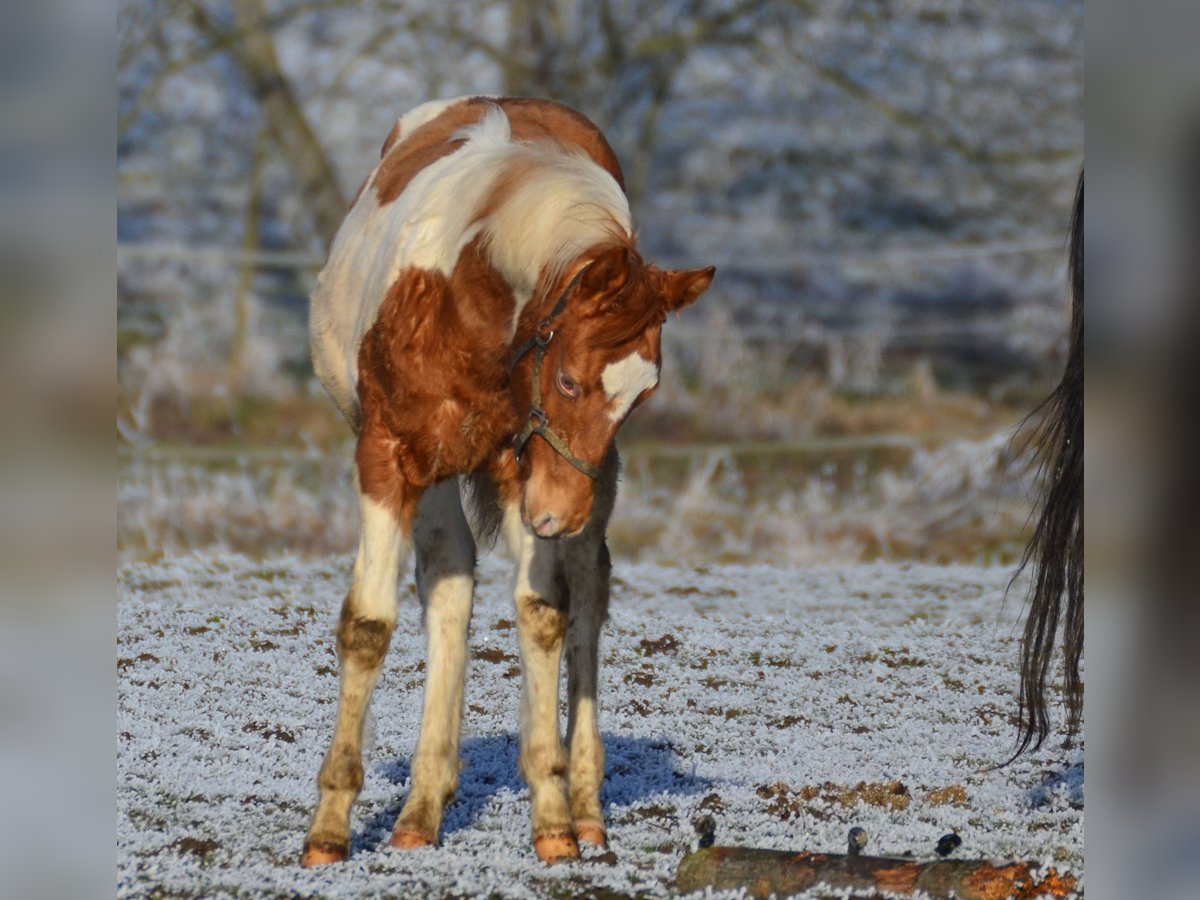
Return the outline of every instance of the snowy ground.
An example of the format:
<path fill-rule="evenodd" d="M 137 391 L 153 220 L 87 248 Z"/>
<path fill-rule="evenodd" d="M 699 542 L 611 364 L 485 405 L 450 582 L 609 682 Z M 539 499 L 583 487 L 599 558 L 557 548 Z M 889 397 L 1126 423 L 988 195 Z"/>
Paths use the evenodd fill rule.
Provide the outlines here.
<path fill-rule="evenodd" d="M 696 569 L 617 563 L 611 618 L 603 640 L 601 719 L 608 759 L 604 796 L 612 852 L 550 869 L 537 863 L 529 841 L 527 792 L 517 772 L 518 661 L 506 561 L 490 556 L 481 563 L 467 692 L 461 789 L 447 816 L 441 848 L 406 853 L 388 848 L 387 838 L 405 792 L 420 713 L 424 644 L 413 590 L 403 587 L 400 621 L 374 703 L 374 735 L 363 792 L 354 812 L 352 860 L 344 865 L 305 872 L 296 864 L 315 793 L 315 775 L 330 734 L 337 681 L 332 635 L 351 560 L 253 562 L 243 557 L 190 557 L 126 565 L 118 571 L 118 896 L 578 896 L 669 895 L 674 870 L 693 838 L 690 822 L 702 810 L 715 815 L 719 844 L 840 851 L 853 824 L 869 832 L 868 853 L 930 855 L 939 836 L 957 829 L 963 857 L 1020 857 L 1084 872 L 1083 744 L 1064 750 L 1061 735 L 1006 769 L 992 770 L 1012 746 L 1019 591 L 1003 602 L 1008 569 L 891 564 L 801 569 L 761 566 Z"/>

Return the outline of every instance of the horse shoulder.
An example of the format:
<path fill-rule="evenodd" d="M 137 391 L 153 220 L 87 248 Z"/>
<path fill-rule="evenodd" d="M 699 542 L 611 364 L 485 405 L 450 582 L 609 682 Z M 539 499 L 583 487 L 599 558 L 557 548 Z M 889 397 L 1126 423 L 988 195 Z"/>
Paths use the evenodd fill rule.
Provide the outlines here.
<path fill-rule="evenodd" d="M 453 280 L 440 272 L 412 268 L 403 271 L 393 284 L 359 347 L 357 396 L 365 418 L 396 439 L 396 461 L 410 484 L 428 484 L 478 467 L 514 429 L 513 414 L 507 396 L 505 342 L 497 341 L 493 347 L 480 339 L 479 327 L 465 320 Z"/>

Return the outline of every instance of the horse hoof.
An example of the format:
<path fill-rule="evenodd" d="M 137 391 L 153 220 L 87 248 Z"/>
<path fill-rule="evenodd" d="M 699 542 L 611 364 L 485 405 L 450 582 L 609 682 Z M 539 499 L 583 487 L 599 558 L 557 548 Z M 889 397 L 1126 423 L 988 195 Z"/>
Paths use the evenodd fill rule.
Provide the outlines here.
<path fill-rule="evenodd" d="M 424 847 L 436 845 L 436 840 L 417 829 L 406 826 L 397 826 L 393 833 L 390 843 L 395 848 L 406 850 L 418 849 Z"/>
<path fill-rule="evenodd" d="M 534 838 L 535 849 L 540 860 L 546 864 L 577 859 L 581 856 L 578 843 L 574 835 L 569 832 L 563 831 L 543 834 Z"/>
<path fill-rule="evenodd" d="M 308 868 L 324 865 L 343 862 L 347 860 L 349 855 L 348 846 L 328 841 L 314 841 L 305 843 L 300 863 L 303 867 Z"/>
<path fill-rule="evenodd" d="M 579 841 L 590 844 L 602 849 L 607 849 L 607 834 L 602 822 L 594 819 L 575 820 L 575 831 Z"/>

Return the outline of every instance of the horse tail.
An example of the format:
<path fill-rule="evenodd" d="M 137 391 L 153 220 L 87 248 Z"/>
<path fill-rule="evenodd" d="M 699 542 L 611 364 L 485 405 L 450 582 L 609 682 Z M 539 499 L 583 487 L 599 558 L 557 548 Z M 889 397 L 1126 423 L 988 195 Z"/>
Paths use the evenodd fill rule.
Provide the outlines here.
<path fill-rule="evenodd" d="M 1071 325 L 1068 355 L 1062 378 L 1050 396 L 1030 415 L 1040 419 L 1034 438 L 1041 473 L 1045 478 L 1035 532 L 1022 557 L 1017 576 L 1028 567 L 1032 574 L 1031 596 L 1022 645 L 1017 747 L 1010 762 L 1031 747 L 1040 748 L 1050 730 L 1045 691 L 1060 621 L 1063 629 L 1064 697 L 1068 715 L 1068 733 L 1078 732 L 1083 706 L 1083 684 L 1079 676 L 1084 634 L 1084 459 L 1083 436 L 1084 398 L 1084 173 L 1080 171 L 1070 229 L 1068 269 L 1071 299 Z"/>

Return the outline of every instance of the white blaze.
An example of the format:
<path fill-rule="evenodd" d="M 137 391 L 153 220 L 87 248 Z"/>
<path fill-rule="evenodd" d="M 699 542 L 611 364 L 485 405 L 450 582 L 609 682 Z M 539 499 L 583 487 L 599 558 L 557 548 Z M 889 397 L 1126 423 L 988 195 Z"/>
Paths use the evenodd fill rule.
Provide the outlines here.
<path fill-rule="evenodd" d="M 607 365 L 602 374 L 602 383 L 610 403 L 608 416 L 611 421 L 618 422 L 626 415 L 634 402 L 641 393 L 657 384 L 658 380 L 658 366 L 636 352 L 617 362 Z"/>

